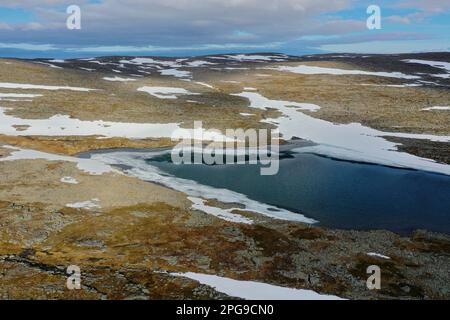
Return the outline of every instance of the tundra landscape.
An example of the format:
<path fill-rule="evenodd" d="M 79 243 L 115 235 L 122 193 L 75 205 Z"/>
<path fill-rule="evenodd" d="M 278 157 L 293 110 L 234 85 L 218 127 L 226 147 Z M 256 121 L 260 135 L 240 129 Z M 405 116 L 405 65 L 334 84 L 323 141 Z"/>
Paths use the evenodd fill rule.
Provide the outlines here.
<path fill-rule="evenodd" d="M 0 298 L 11 299 L 450 299 L 450 177 L 450 52 L 402 54 L 324 54 L 297 56 L 276 53 L 224 54 L 189 57 L 120 56 L 74 59 L 0 59 Z M 277 180 L 263 180 L 245 166 L 221 165 L 175 166 L 170 163 L 170 151 L 179 141 L 173 138 L 173 131 L 194 128 L 194 121 L 201 121 L 204 131 L 234 129 L 268 129 L 280 132 L 280 166 Z M 69 290 L 66 285 L 68 266 L 79 266 L 82 275 L 81 290 Z M 367 290 L 368 267 L 375 265 L 382 270 L 381 290 Z"/>

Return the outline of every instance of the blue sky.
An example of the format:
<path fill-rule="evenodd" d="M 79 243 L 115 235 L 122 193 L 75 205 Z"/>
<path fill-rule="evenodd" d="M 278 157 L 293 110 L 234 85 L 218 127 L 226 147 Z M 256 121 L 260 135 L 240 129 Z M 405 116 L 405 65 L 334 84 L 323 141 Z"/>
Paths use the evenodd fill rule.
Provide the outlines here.
<path fill-rule="evenodd" d="M 0 56 L 21 57 L 53 57 L 58 58 L 109 55 L 158 55 L 175 56 L 238 52 L 280 52 L 299 55 L 303 54 L 337 52 L 386 53 L 436 51 L 450 51 L 450 0 L 395 0 L 391 1 L 355 0 L 157 0 L 0 0 Z M 381 6 L 382 26 L 381 30 L 368 30 L 366 26 L 367 7 L 372 4 Z M 66 26 L 67 17 L 66 8 L 74 3 L 81 8 L 81 30 L 68 30 Z"/>

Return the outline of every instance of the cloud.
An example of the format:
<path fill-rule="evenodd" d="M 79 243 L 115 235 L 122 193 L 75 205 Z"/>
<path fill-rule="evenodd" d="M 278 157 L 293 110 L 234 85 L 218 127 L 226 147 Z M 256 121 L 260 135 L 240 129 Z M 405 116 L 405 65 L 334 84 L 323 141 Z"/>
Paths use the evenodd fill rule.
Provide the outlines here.
<path fill-rule="evenodd" d="M 396 6 L 400 8 L 414 8 L 429 14 L 438 14 L 447 12 L 450 8 L 450 1 L 446 0 L 425 0 L 427 1 L 419 0 L 405 0 L 399 2 Z"/>
<path fill-rule="evenodd" d="M 16 49 L 21 50 L 38 51 L 42 51 L 57 50 L 57 49 L 54 45 L 48 44 L 40 44 L 20 43 L 0 43 L 0 49 Z"/>
<path fill-rule="evenodd" d="M 22 30 L 27 31 L 32 31 L 43 30 L 46 28 L 40 23 L 35 22 L 32 22 L 24 24 L 21 27 Z"/>
<path fill-rule="evenodd" d="M 0 22 L 0 30 L 13 30 L 12 26 L 6 23 L 4 23 Z"/>
<path fill-rule="evenodd" d="M 81 1 L 82 28 L 81 32 L 69 32 L 64 28 L 67 17 L 64 7 L 74 1 L 54 0 L 17 0 L 12 3 L 7 1 L 8 6 L 18 8 L 27 8 L 33 11 L 43 29 L 58 31 L 68 44 L 93 45 L 107 46 L 118 44 L 136 46 L 149 43 L 155 46 L 183 46 L 230 42 L 254 44 L 288 40 L 304 34 L 310 29 L 319 28 L 326 18 L 316 19 L 321 15 L 335 12 L 347 8 L 353 0 L 227 0 L 107 0 L 100 2 Z M 30 36 L 16 31 L 16 39 L 28 40 Z M 49 36 L 43 32 L 33 36 L 45 38 Z"/>
<path fill-rule="evenodd" d="M 411 21 L 410 17 L 406 16 L 392 15 L 394 16 L 389 16 L 385 18 L 387 21 L 395 23 L 407 24 L 411 24 L 412 21 Z"/>
<path fill-rule="evenodd" d="M 216 50 L 223 50 L 227 49 L 231 50 L 240 49 L 245 50 L 256 49 L 266 49 L 270 48 L 275 49 L 281 47 L 282 43 L 274 42 L 276 43 L 270 43 L 250 45 L 242 44 L 213 44 L 194 46 L 167 47 L 161 46 L 109 46 L 91 47 L 69 48 L 65 50 L 72 52 L 84 52 L 113 53 L 136 52 L 134 53 L 157 52 L 184 51 L 193 51 Z"/>
<path fill-rule="evenodd" d="M 319 49 L 330 52 L 351 53 L 384 54 L 397 53 L 420 52 L 442 52 L 449 51 L 450 47 L 450 41 L 442 41 L 438 42 L 430 40 L 415 40 L 413 41 L 407 40 L 405 41 L 378 41 L 354 43 L 342 44 L 326 44 L 321 46 Z"/>
<path fill-rule="evenodd" d="M 32 8 L 32 9 L 45 7 L 66 6 L 74 3 L 74 0 L 13 0 L 15 1 L 7 0 L 0 0 L 0 7 L 17 8 Z M 88 3 L 88 0 L 77 0 L 76 2 L 79 4 L 84 4 Z"/>
<path fill-rule="evenodd" d="M 104 0 L 100 1 L 84 0 L 0 0 L 0 7 L 18 8 L 30 13 L 34 20 L 27 23 L 0 23 L 0 38 L 3 44 L 10 42 L 14 45 L 28 43 L 45 46 L 50 43 L 61 51 L 75 53 L 85 53 L 98 52 L 102 53 L 214 51 L 228 50 L 233 51 L 246 50 L 263 51 L 268 50 L 275 51 L 279 48 L 325 48 L 324 46 L 383 41 L 423 40 L 430 36 L 413 32 L 400 34 L 391 32 L 369 32 L 366 27 L 366 9 L 371 0 L 358 1 L 352 0 L 284 0 Z M 414 30 L 420 30 L 414 23 L 425 22 L 434 15 L 448 12 L 450 8 L 450 1 L 446 0 L 398 0 L 394 1 L 380 0 L 382 9 L 389 8 L 390 16 L 383 18 L 389 22 L 388 28 L 403 23 L 402 30 L 414 25 Z M 75 2 L 81 7 L 81 30 L 67 30 L 66 25 L 66 7 Z M 432 31 L 443 36 L 443 31 Z"/>
<path fill-rule="evenodd" d="M 390 22 L 406 24 L 420 23 L 436 15 L 448 13 L 450 10 L 450 1 L 446 0 L 429 0 L 425 1 L 413 0 L 404 0 L 390 5 L 391 7 L 396 8 L 412 10 L 416 10 L 415 12 L 400 16 L 401 15 L 393 15 L 385 18 Z"/>

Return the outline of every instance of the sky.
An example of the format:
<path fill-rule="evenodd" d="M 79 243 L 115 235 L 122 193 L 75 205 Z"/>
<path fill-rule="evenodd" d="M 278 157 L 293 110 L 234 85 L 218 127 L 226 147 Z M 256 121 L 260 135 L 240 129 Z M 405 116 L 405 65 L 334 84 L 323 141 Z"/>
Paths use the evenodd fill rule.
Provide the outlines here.
<path fill-rule="evenodd" d="M 0 57 L 37 58 L 65 58 L 115 55 L 164 56 L 187 56 L 224 53 L 277 52 L 298 55 L 318 53 L 388 53 L 450 51 L 450 0 L 250 0 L 0 0 Z M 369 17 L 367 9 L 370 5 L 378 5 L 381 10 L 381 29 L 370 30 L 365 23 Z M 80 29 L 68 29 L 66 22 L 70 15 L 66 10 L 71 4 L 80 7 Z"/>

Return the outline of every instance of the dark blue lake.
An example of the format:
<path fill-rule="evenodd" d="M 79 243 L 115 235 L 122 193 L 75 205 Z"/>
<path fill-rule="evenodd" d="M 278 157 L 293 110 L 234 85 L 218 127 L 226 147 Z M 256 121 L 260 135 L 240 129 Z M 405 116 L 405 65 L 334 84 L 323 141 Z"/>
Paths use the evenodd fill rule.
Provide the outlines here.
<path fill-rule="evenodd" d="M 384 229 L 403 234 L 409 233 L 417 229 L 424 229 L 437 232 L 450 233 L 450 177 L 426 172 L 401 169 L 375 165 L 341 161 L 310 154 L 296 154 L 281 160 L 279 174 L 272 176 L 261 176 L 259 165 L 175 165 L 170 162 L 170 157 L 163 157 L 146 160 L 160 169 L 175 176 L 196 181 L 200 183 L 218 188 L 226 188 L 246 195 L 251 199 L 284 208 L 296 212 L 300 212 L 306 216 L 320 221 L 319 225 L 333 228 L 367 230 L 374 229 Z"/>

